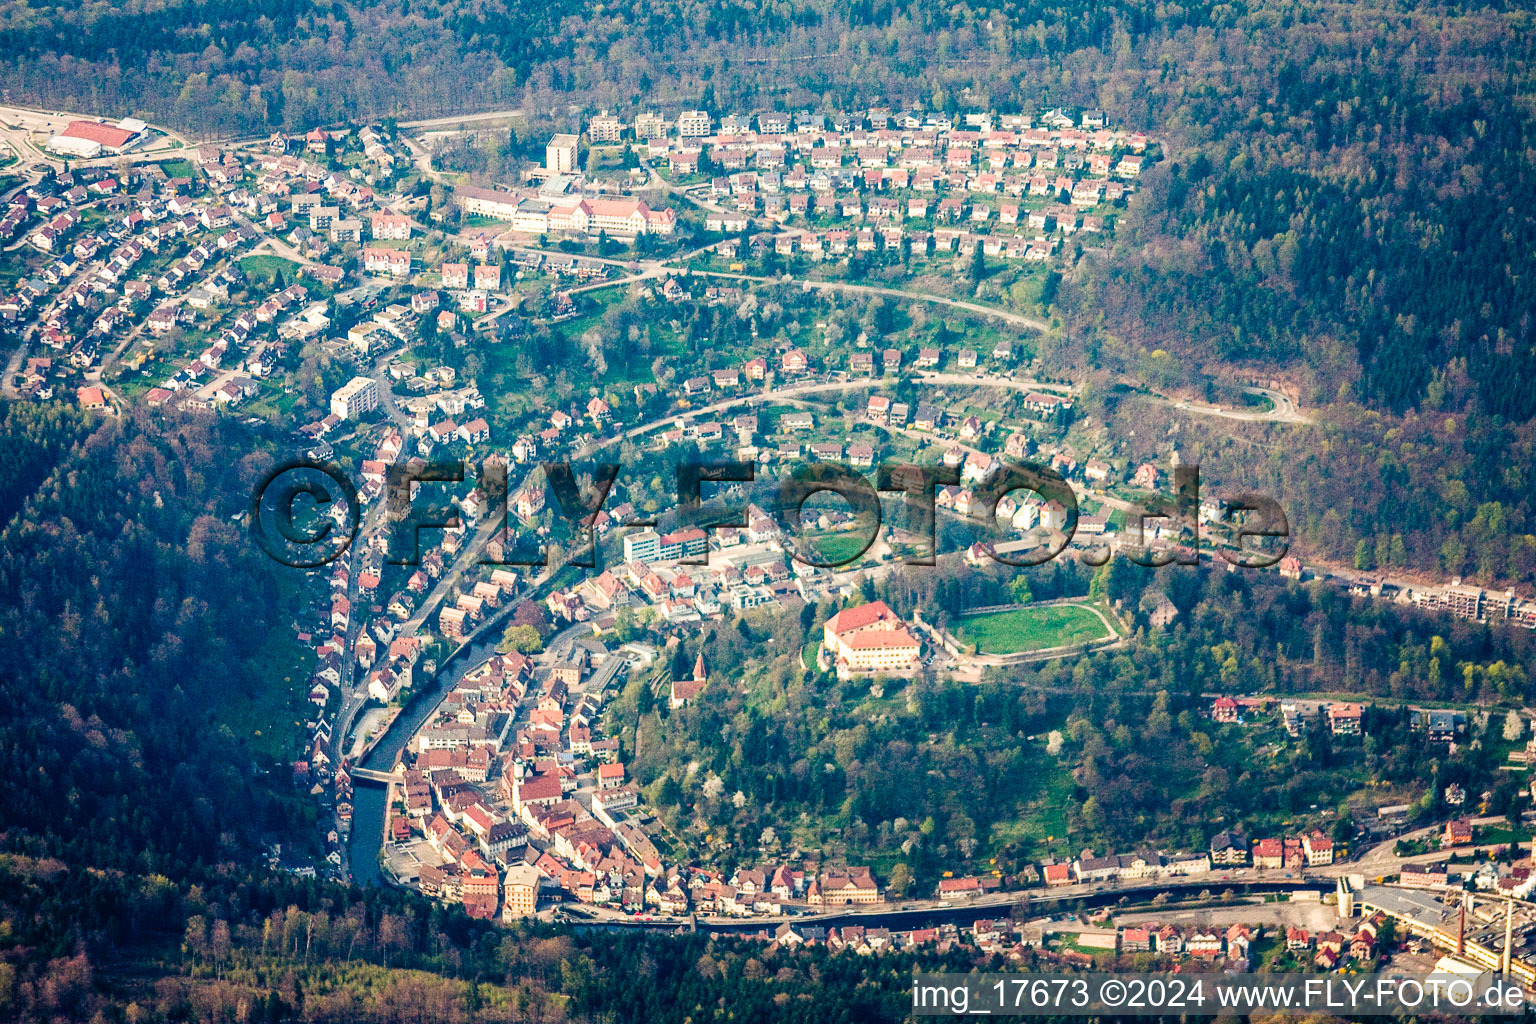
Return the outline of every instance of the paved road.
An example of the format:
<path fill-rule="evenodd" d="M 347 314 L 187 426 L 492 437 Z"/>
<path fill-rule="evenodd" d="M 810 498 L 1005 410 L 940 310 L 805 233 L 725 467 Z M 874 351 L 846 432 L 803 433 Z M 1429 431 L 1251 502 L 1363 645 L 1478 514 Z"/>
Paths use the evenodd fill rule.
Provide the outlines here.
<path fill-rule="evenodd" d="M 1043 320 L 995 307 L 920 291 L 833 281 L 821 281 L 785 276 L 777 278 L 734 272 L 693 269 L 689 272 L 695 275 L 767 283 L 794 283 L 809 291 L 820 291 L 887 296 L 927 302 L 956 308 L 999 319 L 1014 325 L 1037 331 L 1048 330 L 1050 325 Z"/>
<path fill-rule="evenodd" d="M 5 205 L 20 192 L 37 184 L 44 176 L 42 172 L 32 170 L 31 165 L 21 158 L 25 155 L 17 152 L 17 158 L 23 162 L 0 170 L 0 174 L 8 175 L 21 171 L 23 179 L 14 186 L 0 194 L 0 205 Z M 15 244 L 6 247 L 6 252 L 19 246 Z M 25 233 L 18 240 L 21 244 L 25 244 Z"/>
<path fill-rule="evenodd" d="M 404 129 L 432 128 L 484 121 L 519 117 L 523 116 L 523 110 L 519 108 L 490 111 L 460 115 L 454 115 L 409 121 L 397 122 L 397 128 Z"/>
<path fill-rule="evenodd" d="M 402 134 L 400 139 L 410 153 L 413 163 L 421 175 L 431 181 L 440 181 L 442 176 L 432 168 L 430 151 L 427 146 Z"/>
<path fill-rule="evenodd" d="M 1192 413 L 1240 421 L 1257 422 L 1276 422 L 1298 424 L 1311 424 L 1315 422 L 1312 418 L 1301 413 L 1295 402 L 1279 391 L 1255 386 L 1247 386 L 1243 388 L 1244 393 L 1268 398 L 1273 404 L 1273 409 L 1267 410 L 1230 409 L 1206 403 L 1155 396 L 1147 396 L 1154 402 Z"/>
<path fill-rule="evenodd" d="M 135 340 L 141 337 L 147 328 L 149 319 L 147 315 L 130 330 L 126 332 L 122 338 L 102 359 L 99 366 L 86 374 L 87 379 L 103 380 L 106 374 L 120 357 L 132 344 Z M 185 303 L 188 292 L 184 292 L 167 297 L 152 306 L 156 310 L 166 307 L 176 308 Z"/>
<path fill-rule="evenodd" d="M 709 416 L 742 405 L 757 406 L 814 394 L 873 388 L 885 384 L 884 378 L 871 377 L 837 381 L 820 381 L 777 388 L 735 396 L 695 409 L 684 410 L 628 429 L 611 437 L 593 440 L 576 454 L 578 458 L 618 442 L 629 440 L 661 427 L 685 420 Z"/>
<path fill-rule="evenodd" d="M 647 172 L 649 179 L 648 184 L 658 184 L 667 194 L 677 196 L 703 209 L 717 213 L 725 213 L 729 212 L 719 205 L 709 200 L 693 194 L 691 189 L 706 187 L 701 185 L 689 186 L 676 186 L 659 173 L 646 159 L 640 159 L 640 166 Z M 749 215 L 749 225 L 761 223 L 760 219 Z"/>
<path fill-rule="evenodd" d="M 943 305 L 994 318 L 1028 330 L 1045 331 L 1051 326 L 1045 321 L 1000 308 L 920 291 L 850 283 L 705 270 L 686 267 L 686 262 L 715 248 L 713 244 L 663 260 L 638 260 L 591 256 L 580 258 L 632 271 L 623 277 L 571 288 L 572 294 L 662 278 L 672 274 L 710 277 L 766 284 L 797 284 L 805 290 L 888 296 Z M 1150 395 L 1151 400 L 1200 415 L 1254 422 L 1312 423 L 1311 419 L 1301 414 L 1292 400 L 1276 390 L 1247 386 L 1244 391 L 1269 398 L 1275 407 L 1270 410 L 1230 410 L 1222 407 Z M 1069 386 L 1030 379 L 1014 379 L 1000 376 L 930 372 L 919 374 L 923 381 L 971 386 L 994 386 L 1019 391 L 1071 392 Z M 546 255 L 566 255 L 562 250 L 523 245 L 503 245 L 509 251 Z M 476 327 L 493 322 L 513 307 L 509 307 L 484 315 L 476 320 Z"/>
<path fill-rule="evenodd" d="M 1175 886 L 1200 887 L 1214 893 L 1246 883 L 1330 884 L 1343 875 L 1365 875 L 1368 879 L 1397 873 L 1401 864 L 1445 857 L 1447 851 L 1401 859 L 1391 853 L 1397 838 L 1375 846 L 1357 860 L 1300 869 L 1213 869 L 1210 873 L 1170 878 L 1116 880 L 1019 891 L 997 892 L 955 902 L 926 898 L 864 906 L 836 907 L 808 914 L 738 918 L 707 917 L 699 919 L 706 923 L 748 925 L 770 929 L 785 921 L 806 927 L 822 920 L 852 916 L 880 916 L 903 912 L 921 913 L 956 908 L 997 908 L 1002 912 L 1016 904 L 1059 901 L 1104 894 L 1122 894 L 1132 897 L 1153 895 Z M 625 913 L 583 906 L 598 919 L 638 923 Z M 1442 825 L 1408 833 L 1404 838 L 1414 838 L 1440 831 Z M 677 928 L 677 921 L 658 920 L 647 924 L 659 928 Z M 1503 818 L 1474 819 L 1483 823 L 1500 822 Z M 1472 847 L 1460 847 L 1456 852 L 1469 853 Z"/>
<path fill-rule="evenodd" d="M 400 406 L 399 401 L 392 388 L 392 382 L 387 369 L 391 362 L 404 349 L 393 349 L 380 356 L 372 368 L 370 375 L 375 381 L 379 391 L 380 405 L 390 420 L 400 429 L 403 436 L 410 437 L 411 418 L 407 416 Z"/>
<path fill-rule="evenodd" d="M 288 243 L 272 233 L 262 224 L 252 220 L 240 213 L 234 213 L 234 220 L 241 226 L 254 232 L 261 240 L 246 255 L 254 255 L 268 249 L 272 254 L 304 266 L 318 265 L 317 262 L 305 256 Z"/>
<path fill-rule="evenodd" d="M 997 319 L 1028 330 L 1045 331 L 1051 326 L 1044 320 L 1000 308 L 920 291 L 843 282 L 813 280 L 786 276 L 777 278 L 743 273 L 676 267 L 714 247 L 706 246 L 698 250 L 660 261 L 623 260 L 588 256 L 582 258 L 639 271 L 628 276 L 571 289 L 572 293 L 624 285 L 677 273 L 767 284 L 797 284 L 805 290 L 886 296 L 938 304 Z M 1157 396 L 1148 396 L 1151 400 L 1200 415 L 1254 422 L 1313 423 L 1312 419 L 1302 414 L 1292 400 L 1280 392 L 1255 386 L 1244 387 L 1244 392 L 1269 398 L 1274 407 L 1269 410 L 1233 410 L 1218 406 Z M 1017 390 L 1071 391 L 1067 386 L 1032 380 L 1018 380 L 997 376 L 926 373 L 921 378 L 936 383 L 1002 387 Z M 561 252 L 530 246 L 506 246 L 509 250 L 545 254 Z M 487 315 L 482 321 L 495 319 L 500 313 Z"/>
<path fill-rule="evenodd" d="M 343 678 L 341 682 L 342 704 L 338 710 L 331 739 L 333 761 L 339 762 L 343 753 L 350 749 L 346 742 L 356 714 L 368 700 L 365 672 L 359 680 L 359 668 L 354 651 L 355 643 L 364 628 L 363 617 L 358 614 L 360 599 L 358 583 L 365 553 L 373 537 L 383 524 L 386 501 L 382 494 L 365 513 L 356 536 L 347 554 L 349 573 L 347 596 L 353 611 L 349 618 Z M 414 445 L 414 437 L 408 432 L 402 430 L 402 448 L 399 459 L 409 459 Z M 378 657 L 375 664 L 387 662 L 387 657 Z M 411 635 L 398 630 L 396 636 Z"/>
<path fill-rule="evenodd" d="M 1370 878 L 1397 873 L 1404 864 L 1413 864 L 1445 860 L 1453 853 L 1463 856 L 1479 853 L 1487 853 L 1509 847 L 1509 843 L 1465 845 L 1445 848 L 1431 852 L 1400 857 L 1393 852 L 1397 842 L 1421 840 L 1444 832 L 1444 825 L 1435 825 L 1413 831 L 1375 845 L 1358 859 L 1339 866 L 1342 874 L 1362 874 Z M 1506 825 L 1508 821 L 1500 815 L 1470 818 L 1471 825 Z"/>
<path fill-rule="evenodd" d="M 934 371 L 918 371 L 918 379 L 924 383 L 947 384 L 976 387 L 994 387 L 1026 392 L 1045 391 L 1071 395 L 1075 391 L 1072 386 L 1051 382 L 1046 382 L 1031 378 L 1016 378 L 981 373 L 969 374 L 945 373 Z"/>

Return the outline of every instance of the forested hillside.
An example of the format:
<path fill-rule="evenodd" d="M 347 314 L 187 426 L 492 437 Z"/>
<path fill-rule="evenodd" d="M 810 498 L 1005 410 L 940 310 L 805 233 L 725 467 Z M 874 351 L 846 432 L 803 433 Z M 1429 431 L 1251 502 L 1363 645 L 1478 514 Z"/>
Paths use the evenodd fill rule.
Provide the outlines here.
<path fill-rule="evenodd" d="M 1525 267 L 1536 241 L 1536 187 L 1527 170 L 1536 135 L 1526 83 L 1486 69 L 1426 74 L 1439 60 L 1409 61 L 1388 72 L 1341 54 L 1335 59 L 1287 60 L 1270 76 L 1220 105 L 1184 103 L 1184 113 L 1210 117 L 1198 134 L 1211 136 L 1159 170 L 1153 201 L 1135 207 L 1136 232 L 1122 259 L 1100 274 L 1082 275 L 1084 290 L 1067 301 L 1080 316 L 1104 314 L 1128 343 L 1165 348 L 1198 364 L 1210 359 L 1305 368 L 1311 402 L 1356 401 L 1392 412 L 1473 408 L 1502 420 L 1526 421 L 1536 412 L 1530 315 L 1536 295 Z M 1523 62 L 1528 38 L 1502 56 Z"/>

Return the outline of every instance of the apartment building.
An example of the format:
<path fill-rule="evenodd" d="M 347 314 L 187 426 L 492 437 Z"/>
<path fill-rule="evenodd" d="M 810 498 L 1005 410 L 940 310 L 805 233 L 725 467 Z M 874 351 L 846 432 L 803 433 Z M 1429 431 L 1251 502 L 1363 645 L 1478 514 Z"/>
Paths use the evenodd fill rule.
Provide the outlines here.
<path fill-rule="evenodd" d="M 378 408 L 379 404 L 379 393 L 376 381 L 369 377 L 357 376 L 332 394 L 330 402 L 330 411 L 340 419 L 355 419 Z"/>
<path fill-rule="evenodd" d="M 576 174 L 578 161 L 578 140 L 576 135 L 562 133 L 554 135 L 546 146 L 546 170 L 556 174 Z"/>
<path fill-rule="evenodd" d="M 668 130 L 668 124 L 665 118 L 655 112 L 646 112 L 636 117 L 635 124 L 635 133 L 638 138 L 645 139 L 664 137 Z"/>
<path fill-rule="evenodd" d="M 624 124 L 618 117 L 604 113 L 589 120 L 587 132 L 588 136 L 593 144 L 613 144 L 621 141 Z"/>
<path fill-rule="evenodd" d="M 710 116 L 706 111 L 698 110 L 681 112 L 677 120 L 678 133 L 683 138 L 698 138 L 708 136 L 711 132 L 712 122 Z"/>
<path fill-rule="evenodd" d="M 383 240 L 409 240 L 411 233 L 411 219 L 403 215 L 386 212 L 379 212 L 370 216 L 370 231 L 373 238 Z"/>

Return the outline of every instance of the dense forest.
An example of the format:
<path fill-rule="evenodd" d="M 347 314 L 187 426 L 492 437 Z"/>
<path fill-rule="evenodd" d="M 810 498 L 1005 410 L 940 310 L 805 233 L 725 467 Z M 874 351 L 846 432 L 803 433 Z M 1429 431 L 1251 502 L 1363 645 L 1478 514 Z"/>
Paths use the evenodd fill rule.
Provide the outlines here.
<path fill-rule="evenodd" d="M 1536 240 L 1528 162 L 1536 134 L 1524 71 L 1532 55 L 1530 34 L 1517 28 L 1520 18 L 1489 16 L 1443 23 L 1465 51 L 1454 58 L 1404 19 L 1357 27 L 1346 21 L 1333 39 L 1317 38 L 1317 22 L 1276 18 L 1265 38 L 1225 42 L 1225 56 L 1254 70 L 1222 89 L 1189 90 L 1174 77 L 1153 88 L 1149 114 L 1174 134 L 1173 156 L 1149 180 L 1152 201 L 1135 204 L 1123 222 L 1120 258 L 1073 277 L 1081 289 L 1063 288 L 1063 301 L 1082 322 L 1102 316 L 1125 344 L 1203 361 L 1293 366 L 1305 373 L 1307 403 L 1352 401 L 1389 411 L 1474 409 L 1503 421 L 1527 421 L 1532 415 L 1532 284 L 1522 269 Z"/>
<path fill-rule="evenodd" d="M 283 826 L 281 809 L 262 799 L 256 766 L 219 726 L 219 712 L 250 690 L 274 685 L 252 670 L 278 621 L 273 568 L 222 511 L 266 464 L 258 453 L 231 460 L 229 428 L 215 420 L 188 421 L 170 429 L 132 419 L 87 430 L 84 423 L 13 404 L 0 424 L 6 450 L 49 458 L 47 466 L 22 466 L 15 482 L 30 489 L 13 507 L 0 539 L 0 687 L 8 714 L 0 725 L 0 749 L 11 786 L 0 813 L 7 840 L 29 853 L 122 870 L 180 873 L 226 858 L 248 855 L 261 829 Z"/>
<path fill-rule="evenodd" d="M 6 798 L 0 802 L 0 848 L 6 855 L 7 950 L 0 1004 L 8 1003 L 36 960 L 68 955 L 87 937 L 130 925 L 136 900 L 174 899 L 176 888 L 258 860 L 264 840 L 297 832 L 305 818 L 297 794 L 268 786 L 269 770 L 223 725 L 223 712 L 278 684 L 256 671 L 279 617 L 273 567 L 227 517 L 231 497 L 250 487 L 267 462 L 259 452 L 244 454 L 234 429 L 213 418 L 165 424 L 134 418 L 95 425 L 77 416 L 18 403 L 6 406 L 0 421 L 9 482 L 0 535 L 0 761 L 7 779 Z M 28 908 L 12 870 L 45 882 L 53 909 Z"/>

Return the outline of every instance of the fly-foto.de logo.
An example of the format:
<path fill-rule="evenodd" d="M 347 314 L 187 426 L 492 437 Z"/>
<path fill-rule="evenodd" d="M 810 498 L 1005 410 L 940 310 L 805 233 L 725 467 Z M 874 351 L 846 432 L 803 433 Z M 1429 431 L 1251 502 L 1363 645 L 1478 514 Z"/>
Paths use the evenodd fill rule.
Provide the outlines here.
<path fill-rule="evenodd" d="M 764 478 L 752 462 L 687 461 L 676 465 L 676 504 L 667 517 L 699 540 L 675 559 L 682 564 L 706 564 L 712 531 L 748 528 L 750 511 L 770 518 L 787 554 L 804 565 L 834 570 L 862 560 L 887 525 L 906 541 L 895 557 L 899 565 L 933 565 L 941 553 L 938 525 L 941 509 L 977 532 L 970 550 L 1001 564 L 1023 567 L 1046 564 L 1073 547 L 1084 565 L 1103 565 L 1116 552 L 1141 565 L 1197 564 L 1201 548 L 1202 505 L 1198 464 L 1174 467 L 1172 490 L 1150 505 L 1126 509 L 1118 544 L 1092 543 L 1077 534 L 1082 518 L 1074 487 L 1052 467 L 1028 462 L 1006 463 L 988 478 L 960 490 L 961 470 L 941 465 L 882 463 L 871 478 L 840 462 L 806 462 L 775 478 Z M 549 530 L 515 529 L 543 515 L 564 532 L 564 564 L 598 569 L 597 528 L 623 467 L 615 463 L 543 462 L 515 492 L 510 486 L 506 461 L 490 457 L 476 466 L 475 485 L 500 542 L 480 560 L 489 565 L 549 565 Z M 272 468 L 253 493 L 249 517 L 253 540 L 284 565 L 310 569 L 333 561 L 348 549 L 363 526 L 364 512 L 357 488 L 339 466 L 299 459 Z M 464 484 L 469 466 L 464 460 L 415 460 L 388 465 L 379 497 L 389 563 L 414 566 L 420 562 L 422 529 L 463 529 L 464 516 L 442 485 Z M 1216 553 L 1235 568 L 1264 568 L 1277 564 L 1288 551 L 1289 524 L 1278 502 L 1264 494 L 1241 493 L 1218 500 L 1228 527 Z M 831 551 L 806 523 L 808 505 L 825 494 L 846 504 L 839 541 Z M 997 528 L 1000 505 L 1032 509 L 1028 527 L 1005 536 Z M 630 518 L 617 528 L 642 531 L 659 526 L 657 518 Z M 964 501 L 943 500 L 959 490 Z"/>

